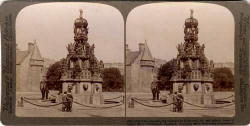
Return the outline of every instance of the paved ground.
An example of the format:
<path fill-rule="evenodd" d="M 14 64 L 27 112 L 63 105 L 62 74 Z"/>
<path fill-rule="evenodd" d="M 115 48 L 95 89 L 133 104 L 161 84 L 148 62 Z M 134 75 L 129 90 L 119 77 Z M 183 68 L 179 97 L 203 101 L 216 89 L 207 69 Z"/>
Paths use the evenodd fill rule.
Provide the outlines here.
<path fill-rule="evenodd" d="M 24 102 L 24 107 L 16 107 L 16 114 L 17 116 L 26 117 L 124 117 L 125 115 L 125 107 L 124 103 L 123 105 L 111 108 L 100 109 L 84 107 L 76 104 L 73 104 L 73 111 L 71 112 L 62 112 L 61 109 L 61 105 L 50 107 L 45 107 L 47 108 L 35 106 L 28 103 Z M 40 94 L 36 93 L 26 93 L 24 94 L 17 94 L 17 97 L 24 96 L 28 98 L 38 99 L 40 98 Z M 121 95 L 121 93 L 113 92 L 115 93 L 103 93 L 104 95 L 104 99 L 111 98 L 113 98 Z M 34 100 L 28 100 L 31 101 L 33 103 L 41 105 L 50 105 L 53 104 L 48 101 Z M 104 105 L 101 106 L 109 106 L 120 105 L 118 104 L 106 104 Z"/>
<path fill-rule="evenodd" d="M 123 105 L 111 108 L 103 109 L 96 109 L 84 107 L 73 103 L 73 112 L 61 112 L 61 105 L 47 108 L 38 107 L 24 102 L 24 107 L 16 107 L 16 115 L 24 117 L 125 117 L 125 105 Z M 230 117 L 234 116 L 235 112 L 234 106 L 229 106 L 225 108 L 215 109 L 204 109 L 188 105 L 185 105 L 185 109 L 183 113 L 172 112 L 172 106 L 169 106 L 161 108 L 156 108 L 148 107 L 135 103 L 135 108 L 128 108 L 128 104 L 126 104 L 126 116 L 129 117 Z M 152 97 L 150 93 L 146 94 L 144 93 L 140 94 L 139 92 L 135 94 L 127 94 L 127 99 L 130 96 L 134 96 L 138 98 L 149 99 Z M 215 92 L 215 98 L 218 99 L 222 98 L 227 97 L 233 94 L 232 92 Z M 40 94 L 30 93 L 24 93 L 20 94 L 17 94 L 17 97 L 24 96 L 29 98 L 33 98 L 35 99 L 40 98 Z M 112 92 L 114 93 L 108 92 L 103 93 L 105 99 L 109 98 L 113 98 L 121 95 L 123 93 Z M 35 100 L 31 100 L 32 103 L 44 105 L 49 105 L 53 104 L 47 101 Z M 165 105 L 160 102 L 144 101 L 143 104 L 154 105 Z M 106 104 L 103 106 L 112 106 L 118 104 Z M 161 95 L 167 95 L 169 92 L 162 92 Z M 221 106 L 225 104 L 218 104 L 214 106 Z M 226 99 L 232 101 L 232 97 L 231 99 Z"/>
<path fill-rule="evenodd" d="M 157 108 L 153 107 L 149 107 L 136 103 L 135 104 L 134 108 L 128 108 L 128 105 L 126 111 L 126 116 L 129 117 L 231 117 L 235 115 L 235 107 L 234 105 L 223 108 L 214 109 L 206 108 L 207 109 L 192 106 L 184 103 L 184 111 L 181 113 L 172 111 L 172 105 L 165 107 L 161 107 Z M 142 94 L 135 93 L 137 94 L 132 93 L 131 94 L 127 94 L 127 98 L 133 96 L 137 98 L 144 99 L 152 99 L 152 98 L 151 94 L 146 94 L 140 93 Z M 234 95 L 233 94 L 233 92 L 215 92 L 215 99 L 219 99 Z M 143 103 L 147 105 L 165 105 L 159 102 L 145 101 L 141 101 L 141 103 Z M 216 105 L 212 105 L 213 107 L 217 106 L 216 107 L 227 105 L 227 104 L 217 104 Z M 169 93 L 167 92 L 161 92 L 161 95 L 166 95 Z M 232 101 L 233 99 L 234 98 L 229 98 L 228 101 Z M 228 104 L 232 104 L 233 103 L 228 103 Z"/>

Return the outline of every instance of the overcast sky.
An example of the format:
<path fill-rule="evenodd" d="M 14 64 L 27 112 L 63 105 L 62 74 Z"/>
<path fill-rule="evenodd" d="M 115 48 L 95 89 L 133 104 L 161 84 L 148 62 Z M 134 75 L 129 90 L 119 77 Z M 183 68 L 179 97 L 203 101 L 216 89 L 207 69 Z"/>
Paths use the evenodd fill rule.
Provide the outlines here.
<path fill-rule="evenodd" d="M 169 60 L 177 56 L 177 51 L 176 47 L 178 43 L 184 42 L 184 28 L 183 28 L 185 19 L 190 17 L 190 9 L 194 9 L 194 18 L 198 19 L 199 25 L 198 24 L 199 30 L 199 43 L 205 44 L 205 53 L 208 58 L 213 60 L 216 62 L 234 62 L 234 20 L 231 12 L 227 9 L 221 6 L 213 4 L 199 3 L 158 3 L 154 4 L 149 4 L 140 6 L 132 10 L 129 15 L 127 21 L 127 43 L 131 50 L 138 50 L 138 43 L 143 43 L 146 39 L 151 52 L 154 57 Z"/>
<path fill-rule="evenodd" d="M 32 41 L 37 40 L 38 45 L 43 56 L 47 58 L 55 59 L 57 60 L 66 57 L 67 53 L 66 45 L 71 42 L 73 42 L 73 23 L 75 19 L 79 17 L 79 10 L 82 9 L 83 11 L 83 17 L 88 20 L 89 28 L 89 42 L 92 46 L 93 42 L 95 45 L 95 53 L 97 58 L 106 62 L 124 62 L 124 22 L 122 16 L 118 10 L 110 6 L 102 4 L 88 3 L 81 2 L 83 3 L 54 3 L 38 4 L 29 6 L 24 8 L 19 14 L 16 21 L 16 38 L 19 49 L 23 50 L 27 50 L 27 43 Z"/>

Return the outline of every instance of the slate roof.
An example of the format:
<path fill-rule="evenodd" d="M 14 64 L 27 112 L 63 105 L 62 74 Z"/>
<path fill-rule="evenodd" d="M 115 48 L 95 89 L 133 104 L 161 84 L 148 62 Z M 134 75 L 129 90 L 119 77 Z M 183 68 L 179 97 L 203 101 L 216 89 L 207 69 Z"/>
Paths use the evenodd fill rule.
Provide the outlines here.
<path fill-rule="evenodd" d="M 126 65 L 131 65 L 140 54 L 140 52 L 138 51 L 130 51 L 126 53 Z M 141 59 L 139 60 L 154 61 L 154 58 L 153 58 L 151 53 L 148 47 L 146 42 L 145 41 L 144 48 L 141 53 L 142 53 Z"/>
<path fill-rule="evenodd" d="M 29 51 L 21 51 L 17 50 L 16 53 L 16 64 L 19 64 L 25 59 L 26 55 L 27 57 L 29 53 L 27 52 Z"/>
<path fill-rule="evenodd" d="M 34 46 L 34 48 L 32 52 L 31 59 L 38 60 L 43 60 L 42 56 L 41 55 L 40 51 L 35 41 Z"/>
<path fill-rule="evenodd" d="M 32 50 L 32 52 L 30 52 L 31 54 L 31 59 L 35 60 L 39 60 L 43 61 L 44 60 L 41 55 L 40 51 L 36 43 L 35 41 L 33 45 L 34 47 Z M 28 50 L 24 51 L 16 50 L 16 63 L 17 65 L 22 63 L 22 62 L 29 54 L 29 51 Z"/>
<path fill-rule="evenodd" d="M 151 53 L 148 47 L 146 42 L 145 41 L 143 54 L 141 60 L 152 61 L 154 61 L 154 58 L 153 58 Z"/>
<path fill-rule="evenodd" d="M 140 54 L 139 51 L 131 51 L 127 53 L 126 56 L 126 65 L 131 65 L 138 56 Z"/>

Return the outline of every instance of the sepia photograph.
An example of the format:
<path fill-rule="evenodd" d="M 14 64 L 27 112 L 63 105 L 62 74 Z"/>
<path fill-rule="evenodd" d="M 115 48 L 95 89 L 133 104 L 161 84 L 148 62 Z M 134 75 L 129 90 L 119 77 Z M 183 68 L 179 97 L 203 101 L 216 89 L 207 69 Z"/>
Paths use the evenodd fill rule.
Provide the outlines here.
<path fill-rule="evenodd" d="M 16 21 L 16 116 L 21 117 L 125 117 L 124 78 L 124 22 L 121 13 L 115 8 L 105 4 L 81 2 L 68 3 L 58 2 L 56 3 L 43 3 L 30 5 L 22 9 L 17 16 Z"/>
<path fill-rule="evenodd" d="M 233 14 L 226 8 L 219 5 L 207 3 L 181 2 L 175 3 L 166 3 L 162 2 L 142 5 L 135 8 L 129 13 L 126 22 L 126 45 L 125 50 L 126 54 L 125 58 L 126 74 L 126 101 L 128 104 L 126 107 L 126 116 L 129 117 L 234 117 L 235 113 L 234 72 L 234 40 L 235 24 Z"/>
<path fill-rule="evenodd" d="M 1 84 L 1 120 L 4 125 L 244 125 L 249 124 L 249 70 L 250 10 L 250 4 L 245 1 L 188 1 L 111 1 L 47 1 L 12 1 L 8 0 L 1 3 L 0 9 L 1 29 Z"/>

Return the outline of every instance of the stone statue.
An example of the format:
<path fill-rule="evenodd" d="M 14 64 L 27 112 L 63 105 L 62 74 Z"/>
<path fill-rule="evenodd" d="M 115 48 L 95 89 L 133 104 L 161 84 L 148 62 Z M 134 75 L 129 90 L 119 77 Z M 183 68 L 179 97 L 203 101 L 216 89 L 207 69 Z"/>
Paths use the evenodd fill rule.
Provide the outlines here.
<path fill-rule="evenodd" d="M 177 48 L 180 55 L 182 55 L 184 52 L 184 46 L 181 42 L 181 44 L 178 44 Z"/>
<path fill-rule="evenodd" d="M 86 52 L 85 50 L 87 56 L 91 55 L 90 54 L 90 47 L 89 43 L 87 43 L 85 44 L 85 48 Z"/>
<path fill-rule="evenodd" d="M 204 54 L 205 45 L 203 43 L 201 49 L 201 54 Z"/>
<path fill-rule="evenodd" d="M 74 51 L 74 46 L 71 42 L 70 45 L 69 43 L 67 47 L 66 47 L 69 53 L 73 53 Z"/>
<path fill-rule="evenodd" d="M 92 46 L 90 48 L 90 54 L 93 55 L 94 55 L 94 51 L 95 45 L 93 43 Z"/>
<path fill-rule="evenodd" d="M 83 12 L 84 11 L 80 10 L 80 17 L 75 20 L 74 27 L 74 34 L 75 34 L 74 38 L 75 40 L 79 40 L 83 39 L 81 40 L 86 41 L 88 40 L 87 33 L 88 35 L 88 27 L 87 29 L 88 24 L 87 20 L 83 18 Z"/>
<path fill-rule="evenodd" d="M 213 60 L 210 60 L 210 67 L 213 68 L 214 68 L 214 64 Z"/>
<path fill-rule="evenodd" d="M 100 64 L 99 62 L 100 66 L 100 68 L 104 69 L 102 68 L 104 68 L 104 64 L 102 60 L 100 60 Z"/>
<path fill-rule="evenodd" d="M 187 43 L 185 47 L 187 47 L 185 49 L 187 54 L 190 55 L 192 55 L 192 49 L 193 51 L 192 44 L 191 43 Z"/>

